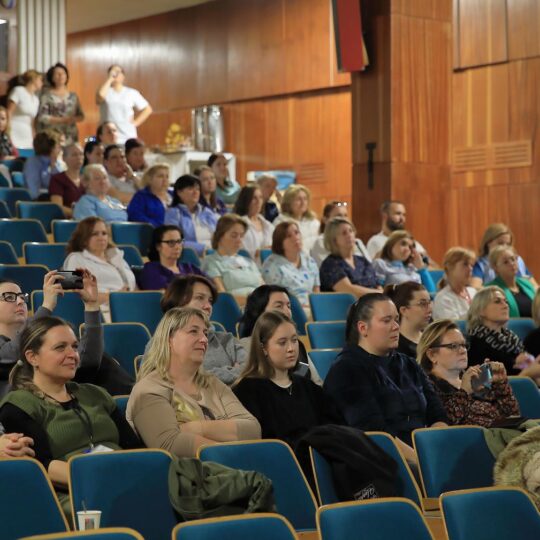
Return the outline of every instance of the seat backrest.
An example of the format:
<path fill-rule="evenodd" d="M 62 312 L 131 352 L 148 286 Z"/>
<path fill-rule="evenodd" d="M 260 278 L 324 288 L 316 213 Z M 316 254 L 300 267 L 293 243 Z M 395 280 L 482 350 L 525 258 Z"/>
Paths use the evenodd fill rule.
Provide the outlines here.
<path fill-rule="evenodd" d="M 51 233 L 51 221 L 64 218 L 64 214 L 60 206 L 54 203 L 46 202 L 17 201 L 16 205 L 17 209 L 17 214 L 19 218 L 28 219 L 36 219 L 41 222 L 47 233 Z"/>
<path fill-rule="evenodd" d="M 50 244 L 46 243 L 28 242 L 23 243 L 23 252 L 26 264 L 41 264 L 46 266 L 51 270 L 61 269 L 67 255 L 66 252 L 67 244 L 63 243 L 54 243 Z"/>
<path fill-rule="evenodd" d="M 67 243 L 78 224 L 78 221 L 72 220 L 67 220 L 62 219 L 58 220 L 53 220 L 51 225 L 54 241 L 58 243 Z"/>
<path fill-rule="evenodd" d="M 313 349 L 341 349 L 345 343 L 345 321 L 335 321 L 333 322 L 315 322 L 307 323 L 306 327 L 312 350 Z"/>
<path fill-rule="evenodd" d="M 134 378 L 136 377 L 134 370 L 134 357 L 144 354 L 146 346 L 151 337 L 149 331 L 143 324 L 137 323 L 109 323 L 103 325 L 105 350 L 110 355 L 115 358 L 126 371 Z"/>
<path fill-rule="evenodd" d="M 357 538 L 385 540 L 433 540 L 431 533 L 424 519 L 417 506 L 407 499 L 395 498 L 386 498 L 333 504 L 319 508 L 317 512 L 317 526 L 322 540 L 339 540 Z"/>
<path fill-rule="evenodd" d="M 268 439 L 260 441 L 218 444 L 202 448 L 199 453 L 200 459 L 204 461 L 214 461 L 233 468 L 258 471 L 264 474 L 272 481 L 276 506 L 279 513 L 286 517 L 296 530 L 314 529 L 316 502 L 303 473 L 294 455 L 288 445 L 281 441 Z"/>
<path fill-rule="evenodd" d="M 73 515 L 78 511 L 83 510 L 83 504 L 88 509 L 101 509 L 101 527 L 121 526 L 133 528 L 147 540 L 162 540 L 170 537 L 171 531 L 177 521 L 174 511 L 169 501 L 168 490 L 168 472 L 172 457 L 162 450 L 137 450 L 77 455 L 69 460 L 69 483 Z"/>
<path fill-rule="evenodd" d="M 483 429 L 479 427 L 461 427 L 454 427 L 418 429 L 413 432 L 413 443 L 418 457 L 421 479 L 427 497 L 437 497 L 442 493 L 453 490 L 485 487 L 493 485 L 493 468 L 495 460 L 486 443 Z"/>
<path fill-rule="evenodd" d="M 316 350 L 311 350 L 308 354 L 314 365 L 323 382 L 331 367 L 340 351 L 340 349 L 320 349 Z"/>
<path fill-rule="evenodd" d="M 307 317 L 303 307 L 299 300 L 294 294 L 290 292 L 289 297 L 291 305 L 292 318 L 296 325 L 298 334 L 301 335 L 305 335 L 306 333 L 305 326 L 307 321 Z"/>
<path fill-rule="evenodd" d="M 31 201 L 32 199 L 30 193 L 27 189 L 23 188 L 0 188 L 0 200 L 6 202 L 11 214 L 14 218 L 17 215 L 16 202 L 20 200 L 23 201 Z"/>
<path fill-rule="evenodd" d="M 228 331 L 226 329 L 220 322 L 211 320 L 213 321 L 210 321 L 210 324 L 212 328 L 215 332 L 224 332 Z M 237 335 L 235 331 L 235 336 Z"/>
<path fill-rule="evenodd" d="M 280 540 L 293 540 L 297 538 L 296 534 L 290 523 L 282 516 L 275 514 L 262 514 L 242 515 L 198 520 L 178 524 L 173 531 L 172 540 L 218 540 L 235 539 Z"/>
<path fill-rule="evenodd" d="M 119 395 L 117 396 L 113 396 L 113 398 L 115 402 L 118 409 L 124 418 L 126 415 L 127 404 L 129 399 L 129 395 Z"/>
<path fill-rule="evenodd" d="M 441 507 L 449 540 L 490 540 L 535 539 L 540 538 L 540 514 L 529 496 L 521 488 L 503 487 L 494 487 L 485 489 L 469 490 L 446 493 L 441 496 Z"/>
<path fill-rule="evenodd" d="M 48 239 L 45 230 L 39 221 L 28 219 L 0 219 L 0 238 L 5 239 L 9 239 L 15 250 L 18 257 L 23 257 L 22 247 L 25 242 L 37 242 L 48 243 Z"/>
<path fill-rule="evenodd" d="M 536 328 L 535 324 L 532 318 L 510 318 L 507 324 L 507 328 L 513 332 L 523 341 L 527 336 L 531 332 Z"/>
<path fill-rule="evenodd" d="M 467 321 L 464 319 L 456 319 L 458 320 L 454 320 L 454 322 L 458 327 L 461 333 L 465 336 L 467 336 Z"/>
<path fill-rule="evenodd" d="M 335 490 L 333 480 L 331 467 L 327 460 L 316 450 L 310 446 L 309 448 L 310 458 L 314 476 L 318 499 L 321 505 L 333 504 L 339 502 L 339 498 Z"/>
<path fill-rule="evenodd" d="M 48 273 L 48 268 L 42 265 L 0 265 L 0 278 L 9 280 L 13 280 L 21 286 L 22 291 L 30 294 L 32 291 L 42 289 L 43 287 L 44 276 Z"/>
<path fill-rule="evenodd" d="M 183 247 L 179 262 L 194 265 L 200 268 L 201 266 L 201 262 L 199 257 L 193 248 Z"/>
<path fill-rule="evenodd" d="M 5 218 L 9 219 L 13 217 L 9 208 L 6 202 L 1 200 L 0 201 L 0 218 Z"/>
<path fill-rule="evenodd" d="M 54 315 L 59 317 L 69 322 L 77 330 L 84 321 L 84 304 L 78 293 L 71 291 L 65 291 L 63 296 L 58 296 L 57 305 L 54 311 Z M 43 290 L 34 290 L 31 295 L 31 303 L 34 314 L 43 303 Z"/>
<path fill-rule="evenodd" d="M 18 459 L 0 460 L 0 477 L 2 481 L 2 489 L 0 489 L 0 506 L 2 515 L 0 525 L 0 538 L 7 540 L 14 540 L 25 536 L 68 531 L 68 526 L 48 477 L 42 465 L 33 459 L 22 458 Z"/>
<path fill-rule="evenodd" d="M 223 292 L 218 294 L 218 298 L 213 306 L 211 319 L 220 323 L 225 327 L 227 331 L 233 333 L 235 336 L 236 328 L 236 324 L 241 315 L 241 311 L 235 298 L 229 293 Z"/>
<path fill-rule="evenodd" d="M 513 376 L 508 378 L 509 383 L 516 398 L 519 404 L 521 415 L 528 418 L 535 419 L 540 419 L 540 391 L 534 381 L 528 377 Z"/>
<path fill-rule="evenodd" d="M 124 257 L 129 266 L 144 266 L 144 261 L 137 247 L 132 245 L 121 244 L 116 246 L 123 251 Z"/>
<path fill-rule="evenodd" d="M 312 315 L 314 321 L 332 321 L 345 320 L 347 317 L 348 309 L 356 300 L 352 294 L 346 293 L 311 293 L 309 297 Z"/>
<path fill-rule="evenodd" d="M 152 335 L 163 315 L 161 310 L 160 303 L 162 295 L 160 291 L 136 291 L 134 292 L 111 292 L 109 296 L 110 311 L 112 322 L 138 322 L 145 325 Z"/>
<path fill-rule="evenodd" d="M 261 264 L 263 264 L 266 259 L 272 254 L 272 250 L 270 249 L 262 249 L 261 248 L 260 253 Z"/>
<path fill-rule="evenodd" d="M 18 264 L 18 259 L 14 249 L 10 242 L 6 241 L 0 241 L 0 264 Z"/>
<path fill-rule="evenodd" d="M 117 244 L 127 244 L 136 246 L 139 250 L 142 256 L 147 256 L 151 244 L 153 231 L 154 230 L 153 226 L 148 223 L 113 222 L 111 225 L 111 229 L 113 241 Z"/>
<path fill-rule="evenodd" d="M 86 540 L 145 540 L 138 532 L 128 528 L 123 527 L 107 528 L 100 528 L 101 529 L 95 531 L 71 532 L 46 535 L 42 535 L 27 537 L 20 540 L 61 540 L 80 539 L 84 538 Z"/>

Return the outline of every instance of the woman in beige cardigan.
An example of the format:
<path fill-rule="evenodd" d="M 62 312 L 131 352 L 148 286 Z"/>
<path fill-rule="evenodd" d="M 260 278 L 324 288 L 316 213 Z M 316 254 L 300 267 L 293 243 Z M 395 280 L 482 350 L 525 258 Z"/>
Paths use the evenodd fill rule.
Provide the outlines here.
<path fill-rule="evenodd" d="M 212 375 L 204 373 L 201 366 L 207 348 L 209 321 L 203 312 L 194 308 L 173 308 L 166 313 L 158 326 L 128 402 L 127 417 L 147 446 L 163 448 L 180 457 L 194 457 L 199 446 L 216 443 L 261 438 L 260 424 L 240 403 L 228 386 Z"/>

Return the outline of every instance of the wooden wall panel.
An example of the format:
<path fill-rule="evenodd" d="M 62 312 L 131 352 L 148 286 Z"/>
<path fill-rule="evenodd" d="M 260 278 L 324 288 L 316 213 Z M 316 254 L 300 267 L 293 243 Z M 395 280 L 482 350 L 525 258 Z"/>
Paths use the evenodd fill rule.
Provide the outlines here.
<path fill-rule="evenodd" d="M 508 55 L 510 60 L 532 57 L 540 55 L 540 3 L 536 0 L 506 0 L 508 13 Z"/>
<path fill-rule="evenodd" d="M 424 19 L 433 19 L 445 21 L 451 20 L 452 16 L 452 4 L 448 2 L 439 0 L 394 0 L 391 4 L 391 12 L 411 17 L 418 17 Z"/>

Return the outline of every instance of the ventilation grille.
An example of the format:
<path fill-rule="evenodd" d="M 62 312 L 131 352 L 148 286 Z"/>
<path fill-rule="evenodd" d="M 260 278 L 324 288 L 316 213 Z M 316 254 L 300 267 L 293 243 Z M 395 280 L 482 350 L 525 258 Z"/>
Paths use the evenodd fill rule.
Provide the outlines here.
<path fill-rule="evenodd" d="M 503 143 L 498 143 L 486 146 L 461 147 L 454 149 L 453 158 L 453 166 L 454 172 L 464 172 L 480 170 L 507 168 L 526 167 L 532 165 L 532 145 L 530 140 L 523 140 Z"/>

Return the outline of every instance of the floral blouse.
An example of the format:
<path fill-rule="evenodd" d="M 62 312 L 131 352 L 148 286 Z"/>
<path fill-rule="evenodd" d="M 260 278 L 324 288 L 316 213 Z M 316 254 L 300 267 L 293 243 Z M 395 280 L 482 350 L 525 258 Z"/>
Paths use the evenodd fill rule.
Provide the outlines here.
<path fill-rule="evenodd" d="M 70 91 L 66 96 L 61 97 L 49 91 L 42 94 L 37 118 L 38 126 L 38 131 L 46 129 L 53 128 L 65 135 L 67 145 L 77 142 L 79 138 L 76 123 L 50 125 L 50 117 L 84 116 L 84 114 L 79 99 L 76 93 Z"/>

